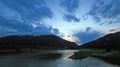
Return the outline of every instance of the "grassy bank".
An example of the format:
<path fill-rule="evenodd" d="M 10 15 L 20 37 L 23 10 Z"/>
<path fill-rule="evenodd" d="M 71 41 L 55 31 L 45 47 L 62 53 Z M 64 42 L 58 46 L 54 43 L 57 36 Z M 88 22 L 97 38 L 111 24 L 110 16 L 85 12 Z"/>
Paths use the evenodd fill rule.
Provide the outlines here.
<path fill-rule="evenodd" d="M 74 55 L 68 58 L 75 59 L 82 59 L 90 56 L 99 58 L 110 63 L 120 65 L 120 61 L 119 63 L 120 59 L 120 52 L 119 52 L 115 50 L 111 51 L 112 52 L 107 52 L 104 50 L 92 50 L 88 51 L 80 51 L 74 54 Z"/>
<path fill-rule="evenodd" d="M 90 50 L 88 51 L 80 51 L 74 54 L 74 55 L 68 58 L 75 59 L 80 59 L 88 57 L 94 54 L 101 54 L 105 53 L 105 50 Z"/>

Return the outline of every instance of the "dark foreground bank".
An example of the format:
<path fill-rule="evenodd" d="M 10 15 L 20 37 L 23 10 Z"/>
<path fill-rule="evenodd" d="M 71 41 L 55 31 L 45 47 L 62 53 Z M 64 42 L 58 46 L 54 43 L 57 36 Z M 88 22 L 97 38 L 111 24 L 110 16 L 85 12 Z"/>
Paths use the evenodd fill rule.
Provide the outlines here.
<path fill-rule="evenodd" d="M 70 57 L 68 58 L 75 59 L 81 59 L 86 58 L 91 56 L 92 57 L 96 57 L 110 63 L 120 65 L 120 61 L 119 63 L 120 59 L 120 52 L 117 51 L 107 52 L 104 50 L 92 50 L 88 51 L 80 51 L 76 53 Z"/>

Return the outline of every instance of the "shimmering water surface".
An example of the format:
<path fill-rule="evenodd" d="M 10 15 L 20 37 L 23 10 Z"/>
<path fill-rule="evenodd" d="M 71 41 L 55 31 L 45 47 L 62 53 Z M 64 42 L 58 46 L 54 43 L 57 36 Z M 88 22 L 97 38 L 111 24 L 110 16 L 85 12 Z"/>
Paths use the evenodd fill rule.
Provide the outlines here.
<path fill-rule="evenodd" d="M 78 60 L 74 60 L 67 58 L 70 56 L 74 54 L 74 52 L 76 52 L 79 50 L 45 50 L 47 51 L 43 51 L 28 53 L 23 53 L 11 55 L 8 55 L 0 56 L 0 67 L 120 67 L 120 66 L 115 65 L 105 62 L 104 61 L 93 57 L 89 57 L 84 59 Z M 45 53 L 60 53 L 63 55 L 59 58 L 55 59 L 37 59 L 40 57 L 38 56 Z"/>

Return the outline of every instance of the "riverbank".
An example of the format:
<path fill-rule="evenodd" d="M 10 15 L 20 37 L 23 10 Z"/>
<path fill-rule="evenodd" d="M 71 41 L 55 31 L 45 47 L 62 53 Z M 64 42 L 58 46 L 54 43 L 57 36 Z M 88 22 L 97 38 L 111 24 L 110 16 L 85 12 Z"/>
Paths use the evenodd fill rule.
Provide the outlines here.
<path fill-rule="evenodd" d="M 77 52 L 73 55 L 70 57 L 68 58 L 75 59 L 81 59 L 91 56 L 93 54 L 101 54 L 105 53 L 105 50 L 86 50 L 88 51 L 84 50 L 86 51 L 81 51 Z"/>
<path fill-rule="evenodd" d="M 68 58 L 75 59 L 81 59 L 86 58 L 91 56 L 92 57 L 96 57 L 110 63 L 120 65 L 120 61 L 119 63 L 120 59 L 120 52 L 117 51 L 107 52 L 104 50 L 92 50 L 88 51 L 80 51 L 76 53 L 70 57 Z"/>
<path fill-rule="evenodd" d="M 91 56 L 99 58 L 110 63 L 120 65 L 120 52 L 108 52 L 110 53 L 98 54 L 94 54 Z"/>

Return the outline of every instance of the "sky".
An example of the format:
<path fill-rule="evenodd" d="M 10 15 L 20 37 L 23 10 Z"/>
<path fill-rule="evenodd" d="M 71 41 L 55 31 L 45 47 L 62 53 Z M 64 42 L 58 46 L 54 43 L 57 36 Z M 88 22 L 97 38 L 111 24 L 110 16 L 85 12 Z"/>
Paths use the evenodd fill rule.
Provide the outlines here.
<path fill-rule="evenodd" d="M 53 34 L 58 36 L 64 39 L 72 42 L 76 42 L 79 45 L 83 44 L 96 39 L 110 33 L 114 33 L 115 32 L 120 31 L 120 0 L 0 0 L 0 36 L 17 35 L 46 35 Z"/>

